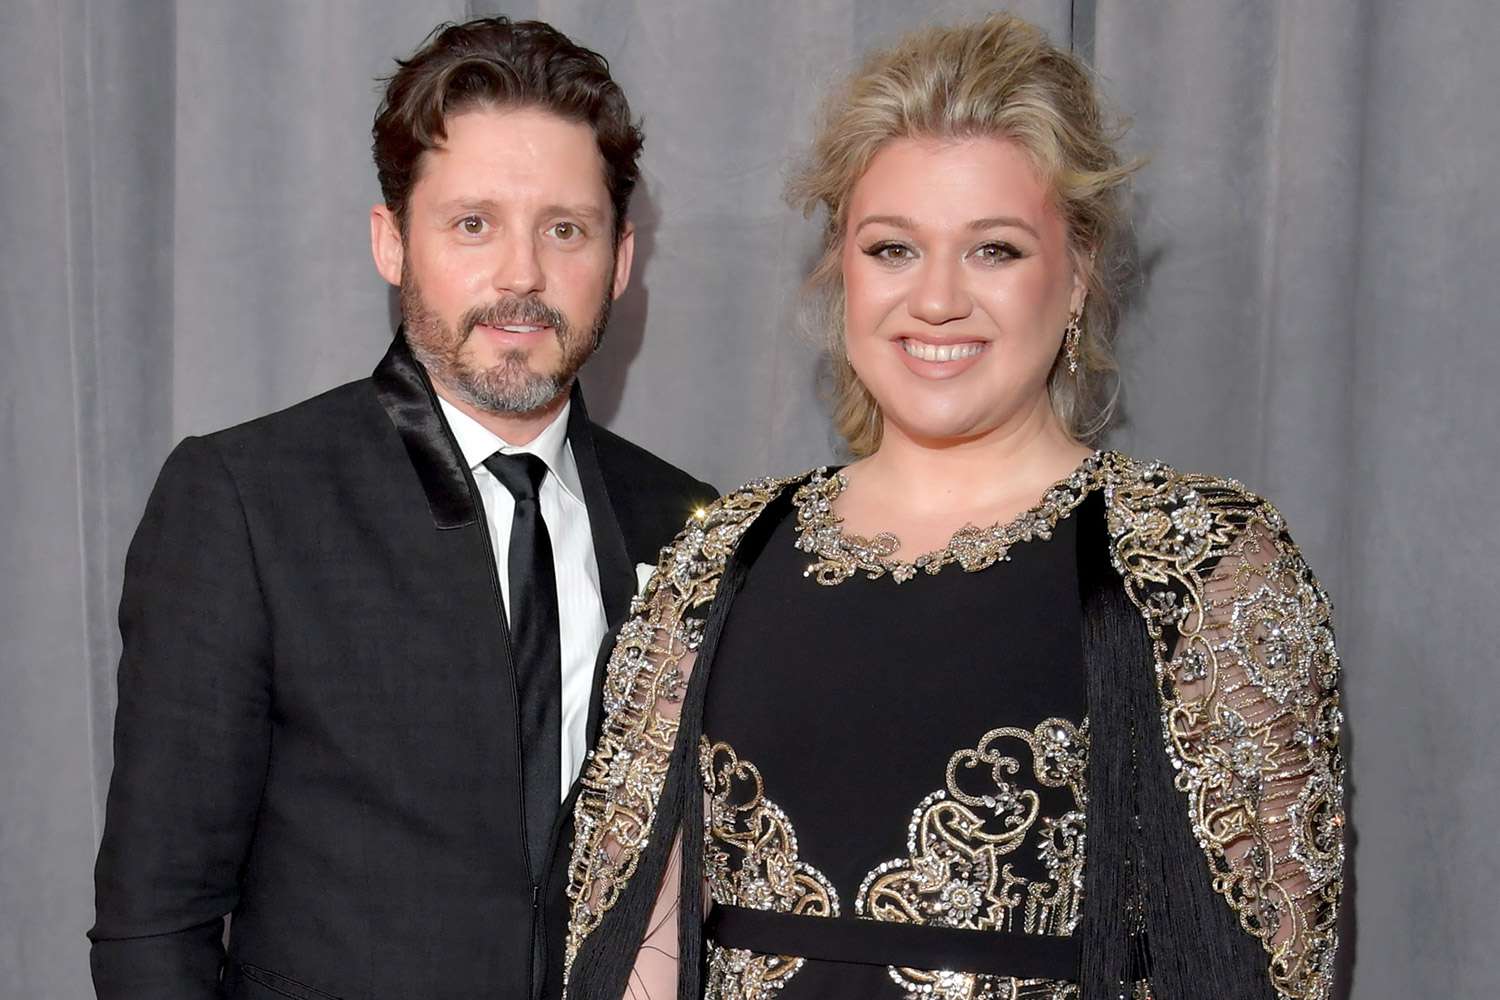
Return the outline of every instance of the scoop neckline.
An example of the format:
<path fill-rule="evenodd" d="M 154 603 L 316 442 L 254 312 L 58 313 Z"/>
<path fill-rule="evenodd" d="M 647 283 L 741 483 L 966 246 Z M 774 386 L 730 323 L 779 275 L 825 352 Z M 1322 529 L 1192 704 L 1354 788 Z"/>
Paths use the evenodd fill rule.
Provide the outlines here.
<path fill-rule="evenodd" d="M 817 558 L 803 573 L 825 585 L 834 585 L 861 573 L 871 580 L 888 575 L 899 585 L 923 573 L 934 576 L 947 566 L 955 564 L 972 573 L 1008 559 L 1012 546 L 1035 539 L 1050 540 L 1054 528 L 1074 510 L 1100 482 L 1105 452 L 1097 449 L 1083 458 L 1071 471 L 1048 486 L 1036 502 L 1011 518 L 982 527 L 967 523 L 956 529 L 945 545 L 905 560 L 894 558 L 900 540 L 894 532 L 884 531 L 868 537 L 847 531 L 832 505 L 849 486 L 842 467 L 821 467 L 795 492 L 796 548 Z"/>

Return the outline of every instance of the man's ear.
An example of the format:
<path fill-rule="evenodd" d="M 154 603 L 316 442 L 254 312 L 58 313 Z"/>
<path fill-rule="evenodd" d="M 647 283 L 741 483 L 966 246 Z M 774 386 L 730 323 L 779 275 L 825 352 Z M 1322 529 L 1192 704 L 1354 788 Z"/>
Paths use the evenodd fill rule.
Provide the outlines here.
<path fill-rule="evenodd" d="M 612 295 L 614 299 L 618 300 L 628 287 L 632 269 L 635 231 L 632 224 L 626 220 L 616 251 Z"/>
<path fill-rule="evenodd" d="M 371 208 L 370 221 L 371 249 L 377 271 L 389 284 L 399 287 L 402 279 L 404 256 L 404 245 L 399 224 L 390 208 L 382 203 Z"/>

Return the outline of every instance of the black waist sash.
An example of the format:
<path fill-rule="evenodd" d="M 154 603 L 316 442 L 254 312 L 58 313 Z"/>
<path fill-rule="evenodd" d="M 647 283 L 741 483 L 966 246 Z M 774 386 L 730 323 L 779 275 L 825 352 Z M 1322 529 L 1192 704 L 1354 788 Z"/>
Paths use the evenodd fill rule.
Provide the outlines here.
<path fill-rule="evenodd" d="M 1076 938 L 876 921 L 871 919 L 818 917 L 714 904 L 706 921 L 706 936 L 722 947 L 829 961 L 930 970 L 947 970 L 1030 979 L 1046 979 L 1077 982 L 1080 963 L 1080 945 Z"/>

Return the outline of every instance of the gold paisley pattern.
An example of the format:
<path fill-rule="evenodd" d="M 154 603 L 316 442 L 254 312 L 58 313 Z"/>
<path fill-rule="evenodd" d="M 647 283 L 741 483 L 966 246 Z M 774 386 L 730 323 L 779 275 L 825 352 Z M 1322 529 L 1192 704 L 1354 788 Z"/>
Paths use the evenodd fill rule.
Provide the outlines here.
<path fill-rule="evenodd" d="M 1016 544 L 1034 539 L 1050 539 L 1054 528 L 1095 489 L 1102 485 L 1102 452 L 1091 454 L 1069 475 L 1049 488 L 1038 503 L 1010 520 L 981 529 L 971 524 L 959 528 L 944 548 L 904 561 L 891 558 L 901 545 L 893 533 L 883 532 L 871 538 L 843 532 L 842 519 L 833 513 L 834 501 L 849 485 L 841 472 L 829 476 L 827 468 L 820 468 L 793 494 L 797 515 L 797 548 L 818 557 L 804 572 L 824 585 L 836 585 L 861 572 L 873 580 L 888 574 L 898 585 L 915 577 L 919 571 L 936 576 L 945 566 L 957 564 L 966 572 L 980 571 L 1009 558 L 1009 550 Z"/>
<path fill-rule="evenodd" d="M 1030 730 L 1006 727 L 988 731 L 975 747 L 954 753 L 946 770 L 946 787 L 927 796 L 916 807 L 907 833 L 907 856 L 883 863 L 867 875 L 858 892 L 854 909 L 859 916 L 882 921 L 1059 936 L 1071 936 L 1081 918 L 1086 834 L 1087 727 L 1051 717 Z M 889 975 L 910 1000 L 971 1000 L 1022 995 L 1072 997 L 1077 990 L 1068 983 L 892 967 Z M 1030 751 L 1032 780 L 1045 787 L 1069 788 L 1072 807 L 1059 816 L 1041 816 L 1038 792 L 1015 780 L 1023 765 L 1013 753 L 1020 747 Z M 1015 872 L 1012 856 L 1028 845 L 1047 870 L 1046 879 L 1029 879 Z M 1017 994 L 1021 988 L 1042 992 Z"/>
<path fill-rule="evenodd" d="M 1104 488 L 1113 560 L 1152 637 L 1164 742 L 1177 770 L 1176 782 L 1214 887 L 1267 952 L 1270 979 L 1282 1000 L 1326 1000 L 1331 990 L 1343 858 L 1343 765 L 1340 753 L 1339 661 L 1333 645 L 1330 602 L 1287 533 L 1279 511 L 1232 480 L 1190 475 L 1107 451 L 1088 474 Z M 791 480 L 760 480 L 718 501 L 664 550 L 659 569 L 610 659 L 606 684 L 606 719 L 599 746 L 586 763 L 576 814 L 578 831 L 569 877 L 572 912 L 566 946 L 568 966 L 629 879 L 648 836 L 676 732 L 676 701 L 697 640 L 691 616 L 711 600 L 728 554 L 754 518 Z M 853 572 L 895 571 L 855 559 Z"/>
<path fill-rule="evenodd" d="M 839 916 L 838 892 L 824 875 L 800 858 L 795 829 L 781 808 L 765 797 L 761 772 L 750 762 L 741 760 L 729 744 L 704 740 L 700 748 L 700 769 L 708 798 L 703 845 L 706 876 L 714 903 L 819 917 Z M 795 956 L 764 955 L 739 949 L 721 948 L 710 942 L 705 1000 L 765 1000 L 777 992 L 805 963 Z"/>
<path fill-rule="evenodd" d="M 945 788 L 926 797 L 914 812 L 908 833 L 908 857 L 877 866 L 860 887 L 855 911 L 861 918 L 974 929 L 1069 935 L 1081 917 L 1085 831 L 1087 730 L 1055 717 L 1028 730 L 1007 727 L 990 730 L 974 748 L 957 751 L 947 764 Z M 839 916 L 838 892 L 824 875 L 801 858 L 795 829 L 783 810 L 766 796 L 761 772 L 726 743 L 702 741 L 699 766 L 708 800 L 704 838 L 705 871 L 714 903 L 824 917 Z M 889 974 L 910 1000 L 1076 1000 L 1078 989 L 1070 983 L 940 971 L 891 968 Z M 710 942 L 705 1000 L 770 1000 L 804 966 L 803 958 L 722 948 Z M 1005 749 L 1012 743 L 1030 751 L 1032 781 L 1047 787 L 1068 787 L 1073 807 L 1058 817 L 1041 816 L 1039 795 L 1018 777 L 1023 764 Z M 1046 880 L 1027 880 L 1004 860 L 1029 842 L 1049 874 Z"/>

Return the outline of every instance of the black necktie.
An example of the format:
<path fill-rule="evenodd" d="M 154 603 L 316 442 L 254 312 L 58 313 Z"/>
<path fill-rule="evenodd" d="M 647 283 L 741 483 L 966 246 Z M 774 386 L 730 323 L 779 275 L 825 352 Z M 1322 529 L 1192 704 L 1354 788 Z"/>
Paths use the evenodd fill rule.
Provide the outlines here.
<path fill-rule="evenodd" d="M 483 463 L 516 499 L 508 551 L 509 604 L 509 632 L 517 687 L 528 848 L 534 877 L 543 878 L 553 822 L 560 807 L 561 733 L 561 669 L 560 628 L 555 571 L 550 537 L 539 507 L 539 489 L 548 471 L 545 462 L 533 454 L 493 454 Z"/>

